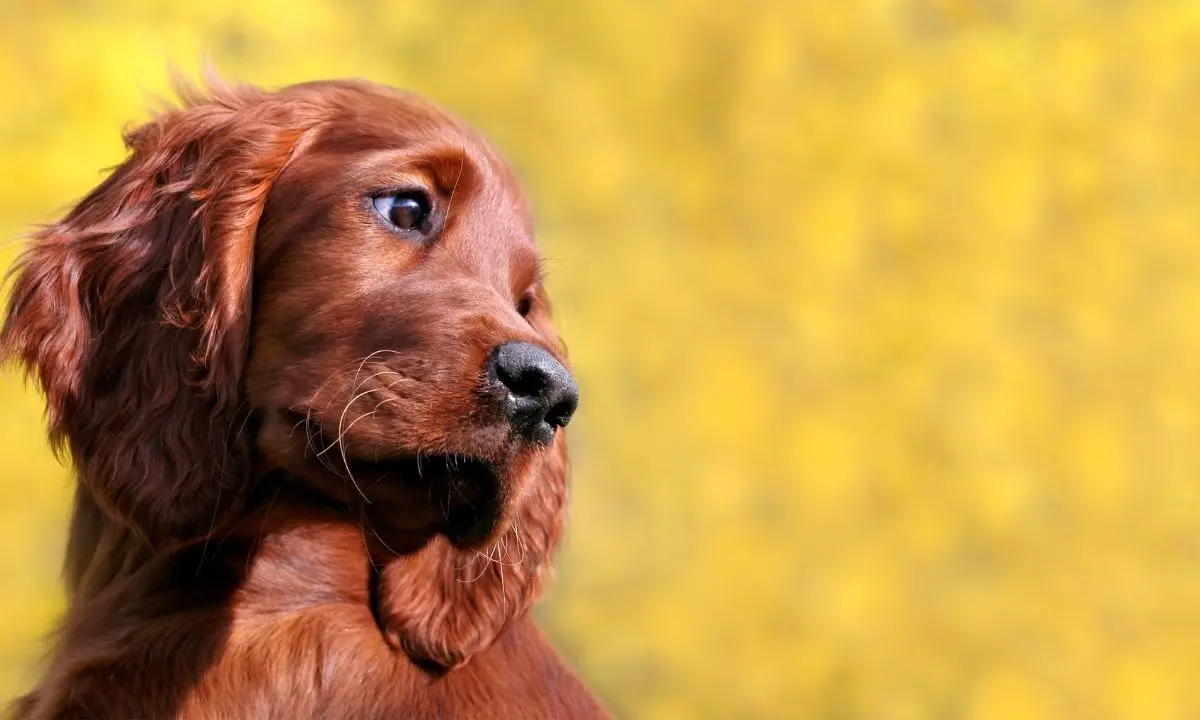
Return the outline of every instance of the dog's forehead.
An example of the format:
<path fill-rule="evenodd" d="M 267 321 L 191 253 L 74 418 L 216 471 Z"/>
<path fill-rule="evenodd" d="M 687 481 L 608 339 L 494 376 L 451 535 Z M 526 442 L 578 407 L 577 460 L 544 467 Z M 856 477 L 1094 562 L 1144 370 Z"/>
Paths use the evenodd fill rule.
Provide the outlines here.
<path fill-rule="evenodd" d="M 486 139 L 470 126 L 437 106 L 415 95 L 398 91 L 383 94 L 357 90 L 344 102 L 336 104 L 324 119 L 313 127 L 310 148 L 313 154 L 363 160 L 395 152 L 398 162 L 419 162 L 427 167 L 458 178 L 465 164 L 484 176 L 479 179 L 491 185 L 524 212 L 525 200 L 523 190 L 510 165 Z"/>
<path fill-rule="evenodd" d="M 313 120 L 311 129 L 317 132 L 316 147 L 321 150 L 345 153 L 428 147 L 439 145 L 458 145 L 469 153 L 489 157 L 490 161 L 503 163 L 485 140 L 471 127 L 447 111 L 419 95 L 387 87 L 363 83 L 337 83 L 302 86 L 295 88 L 318 90 L 314 100 L 322 109 Z"/>

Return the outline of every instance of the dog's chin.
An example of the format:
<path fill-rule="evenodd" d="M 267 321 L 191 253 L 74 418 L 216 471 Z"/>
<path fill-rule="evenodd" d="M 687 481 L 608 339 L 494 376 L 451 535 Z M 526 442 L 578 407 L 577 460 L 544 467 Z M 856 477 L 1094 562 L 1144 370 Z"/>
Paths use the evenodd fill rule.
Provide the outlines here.
<path fill-rule="evenodd" d="M 367 461 L 350 457 L 348 461 L 366 502 L 364 508 L 377 531 L 386 527 L 404 531 L 419 529 L 427 533 L 444 535 L 453 545 L 464 548 L 479 548 L 490 544 L 503 526 L 510 495 L 505 469 L 480 458 L 459 454 L 452 455 L 423 454 Z"/>
<path fill-rule="evenodd" d="M 429 489 L 431 501 L 437 513 L 437 529 L 453 544 L 460 547 L 475 547 L 487 544 L 496 534 L 506 510 L 508 492 L 503 470 L 480 458 L 461 455 L 422 455 L 417 457 L 388 461 L 389 473 L 396 482 L 409 483 L 415 478 L 418 484 Z"/>

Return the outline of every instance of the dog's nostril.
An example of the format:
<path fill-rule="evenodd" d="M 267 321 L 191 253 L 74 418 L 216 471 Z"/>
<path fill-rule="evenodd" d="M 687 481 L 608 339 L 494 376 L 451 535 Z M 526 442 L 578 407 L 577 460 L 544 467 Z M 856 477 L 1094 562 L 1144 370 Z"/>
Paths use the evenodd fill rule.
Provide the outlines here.
<path fill-rule="evenodd" d="M 554 405 L 546 415 L 545 420 L 552 428 L 564 427 L 568 424 L 576 409 L 577 405 L 577 399 L 573 398 L 569 398 L 561 401 Z"/>
<path fill-rule="evenodd" d="M 564 366 L 547 351 L 536 345 L 526 342 L 511 342 L 498 346 L 491 357 L 492 371 L 496 380 L 510 393 L 504 405 L 504 413 L 515 430 L 527 439 L 539 443 L 549 442 L 556 429 L 568 423 L 578 404 L 578 392 L 574 380 Z"/>

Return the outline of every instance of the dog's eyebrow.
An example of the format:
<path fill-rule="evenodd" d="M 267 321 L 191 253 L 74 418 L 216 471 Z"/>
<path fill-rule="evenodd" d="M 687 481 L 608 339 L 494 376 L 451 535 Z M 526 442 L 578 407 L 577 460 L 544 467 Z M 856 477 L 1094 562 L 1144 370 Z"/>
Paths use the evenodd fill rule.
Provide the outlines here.
<path fill-rule="evenodd" d="M 514 250 L 512 279 L 513 287 L 519 292 L 523 292 L 528 289 L 542 284 L 545 276 L 544 267 L 544 261 L 531 249 L 527 247 L 520 247 Z"/>
<path fill-rule="evenodd" d="M 414 163 L 420 166 L 438 192 L 447 195 L 452 194 L 463 179 L 464 173 L 470 173 L 471 169 L 466 150 L 459 146 L 443 146 L 441 147 L 424 149 Z"/>

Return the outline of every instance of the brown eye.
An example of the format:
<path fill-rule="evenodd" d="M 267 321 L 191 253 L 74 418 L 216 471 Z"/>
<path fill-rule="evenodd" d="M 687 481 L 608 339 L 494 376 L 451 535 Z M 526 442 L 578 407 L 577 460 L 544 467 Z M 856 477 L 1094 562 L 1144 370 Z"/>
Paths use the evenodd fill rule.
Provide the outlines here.
<path fill-rule="evenodd" d="M 517 312 L 523 317 L 527 317 L 532 308 L 532 298 L 528 295 L 524 295 L 517 304 Z"/>
<path fill-rule="evenodd" d="M 429 214 L 429 207 L 427 202 L 423 197 L 413 194 L 393 194 L 376 197 L 372 200 L 376 210 L 387 222 L 401 230 L 411 230 L 420 228 Z"/>

